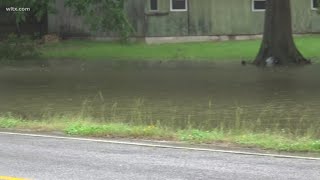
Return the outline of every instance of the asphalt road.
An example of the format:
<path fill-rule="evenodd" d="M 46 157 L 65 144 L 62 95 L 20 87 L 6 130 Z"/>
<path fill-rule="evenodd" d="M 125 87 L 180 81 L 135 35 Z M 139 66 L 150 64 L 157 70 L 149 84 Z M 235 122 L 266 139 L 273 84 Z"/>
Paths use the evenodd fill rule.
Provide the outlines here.
<path fill-rule="evenodd" d="M 160 179 L 169 180 L 180 180 L 184 179 L 197 180 L 202 180 L 222 179 L 231 180 L 235 179 L 244 180 L 256 180 L 265 179 L 276 180 L 280 179 L 315 180 L 320 180 L 320 160 L 312 160 L 266 157 L 215 152 L 207 152 L 190 150 L 146 147 L 95 142 L 66 139 L 61 139 L 0 134 L 0 176 L 7 176 L 38 180 L 119 180 L 156 180 Z"/>

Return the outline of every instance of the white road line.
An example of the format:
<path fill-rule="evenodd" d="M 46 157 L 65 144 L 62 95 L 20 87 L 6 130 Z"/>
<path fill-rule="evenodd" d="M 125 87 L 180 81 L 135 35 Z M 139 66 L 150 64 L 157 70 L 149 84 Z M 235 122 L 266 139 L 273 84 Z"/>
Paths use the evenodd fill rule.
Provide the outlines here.
<path fill-rule="evenodd" d="M 176 149 L 187 150 L 200 151 L 213 152 L 224 153 L 235 154 L 244 155 L 261 156 L 279 158 L 304 159 L 302 160 L 320 160 L 320 158 L 310 157 L 296 156 L 284 155 L 272 154 L 256 153 L 237 151 L 217 150 L 213 149 L 201 148 L 196 148 L 177 146 L 167 145 L 155 144 L 141 143 L 112 140 L 91 139 L 87 138 L 66 137 L 60 136 L 47 135 L 31 134 L 22 133 L 4 132 L 0 132 L 0 134 L 7 135 L 25 136 L 32 137 L 46 138 L 59 139 L 71 140 L 82 141 L 97 142 L 114 144 L 127 145 L 158 148 Z"/>

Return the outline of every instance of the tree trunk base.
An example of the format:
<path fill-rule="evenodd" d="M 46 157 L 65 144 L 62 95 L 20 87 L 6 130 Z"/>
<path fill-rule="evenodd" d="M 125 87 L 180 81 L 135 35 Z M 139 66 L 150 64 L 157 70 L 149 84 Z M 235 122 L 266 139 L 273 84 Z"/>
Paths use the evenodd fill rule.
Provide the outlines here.
<path fill-rule="evenodd" d="M 281 56 L 273 54 L 274 53 L 268 53 L 260 52 L 256 58 L 252 63 L 255 65 L 260 66 L 272 66 L 291 65 L 304 65 L 311 64 L 311 60 L 304 58 L 297 50 L 296 52 L 290 55 L 284 55 L 282 54 Z"/>
<path fill-rule="evenodd" d="M 309 64 L 312 62 L 304 58 L 295 45 L 294 40 L 292 34 L 291 13 L 291 9 L 290 0 L 267 0 L 266 3 L 265 21 L 263 38 L 261 46 L 258 54 L 253 62 L 253 64 L 260 66 L 265 66 L 288 65 L 302 65 Z"/>
<path fill-rule="evenodd" d="M 303 57 L 303 56 L 296 47 L 293 41 L 293 37 L 288 37 L 288 41 L 287 46 L 281 46 L 281 43 L 273 43 L 271 46 L 270 43 L 265 43 L 269 41 L 264 41 L 257 56 L 253 62 L 253 64 L 260 66 L 267 66 L 288 65 L 302 65 L 311 64 L 311 61 Z"/>

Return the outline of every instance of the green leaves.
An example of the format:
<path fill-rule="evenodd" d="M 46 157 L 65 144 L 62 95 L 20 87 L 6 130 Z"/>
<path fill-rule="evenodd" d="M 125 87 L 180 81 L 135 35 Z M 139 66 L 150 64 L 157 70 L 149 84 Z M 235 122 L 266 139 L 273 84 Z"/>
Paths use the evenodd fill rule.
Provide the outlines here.
<path fill-rule="evenodd" d="M 73 9 L 76 15 L 80 15 L 85 17 L 86 21 L 91 27 L 91 29 L 95 31 L 106 32 L 110 33 L 111 32 L 115 33 L 121 37 L 125 42 L 133 31 L 133 29 L 130 24 L 128 20 L 124 11 L 124 0 L 76 0 L 78 1 L 70 0 L 66 0 L 65 5 Z"/>
<path fill-rule="evenodd" d="M 55 0 L 2 0 L 0 4 L 6 7 L 25 8 L 30 8 L 30 11 L 27 10 L 23 11 L 13 11 L 9 12 L 12 13 L 15 17 L 16 25 L 19 27 L 20 24 L 26 21 L 27 16 L 32 16 L 36 17 L 37 21 L 40 21 L 47 12 L 51 13 L 55 12 L 54 4 Z"/>
<path fill-rule="evenodd" d="M 10 34 L 4 41 L 0 42 L 0 60 L 4 59 L 5 60 L 13 60 L 29 58 L 34 58 L 39 56 L 40 54 L 37 47 L 36 43 L 30 37 L 26 36 L 22 36 L 18 37 L 18 36 L 14 34 Z"/>
<path fill-rule="evenodd" d="M 127 39 L 133 31 L 133 29 L 127 19 L 126 15 L 124 11 L 124 0 L 65 0 L 65 6 L 70 7 L 75 13 L 77 15 L 85 17 L 86 22 L 90 25 L 92 30 L 97 31 L 110 33 L 114 33 L 120 36 L 123 40 L 127 40 Z M 34 16 L 39 22 L 46 13 L 56 13 L 55 4 L 55 0 L 1 0 L 1 5 L 7 7 L 26 8 L 30 8 L 30 11 L 13 11 L 11 12 L 15 17 L 16 24 L 18 28 L 21 23 L 25 22 L 28 16 Z"/>

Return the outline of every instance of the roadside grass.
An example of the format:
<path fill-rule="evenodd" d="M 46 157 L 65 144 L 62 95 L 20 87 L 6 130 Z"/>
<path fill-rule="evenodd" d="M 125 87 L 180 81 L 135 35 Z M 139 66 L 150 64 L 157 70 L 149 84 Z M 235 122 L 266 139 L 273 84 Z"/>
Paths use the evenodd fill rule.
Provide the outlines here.
<path fill-rule="evenodd" d="M 68 40 L 58 43 L 44 45 L 41 50 L 43 59 L 70 59 L 93 60 L 165 60 L 196 60 L 194 61 L 203 60 L 213 61 L 218 60 L 252 60 L 256 55 L 260 46 L 261 40 L 230 41 L 216 42 L 177 43 L 171 44 L 156 44 L 150 45 L 142 43 L 136 43 L 124 44 L 113 42 L 107 42 L 84 40 Z M 320 59 L 320 54 L 318 50 L 320 47 L 320 35 L 307 35 L 305 36 L 299 36 L 295 37 L 296 44 L 305 57 L 316 61 Z"/>
<path fill-rule="evenodd" d="M 160 125 L 131 125 L 128 123 L 98 123 L 89 118 L 78 117 L 67 118 L 69 117 L 52 117 L 51 119 L 43 120 L 25 120 L 9 116 L 0 116 L 0 128 L 7 129 L 42 131 L 60 131 L 68 135 L 102 137 L 138 138 L 142 139 L 167 140 L 180 141 L 199 144 L 200 143 L 204 143 L 208 144 L 217 142 L 222 143 L 230 143 L 246 147 L 254 147 L 272 150 L 292 152 L 320 152 L 320 139 L 309 136 L 292 136 L 282 133 L 273 133 L 269 132 L 261 133 L 257 133 L 245 131 L 236 131 L 232 130 L 226 131 L 219 129 L 214 129 L 205 131 L 197 129 L 175 129 L 164 127 Z"/>

